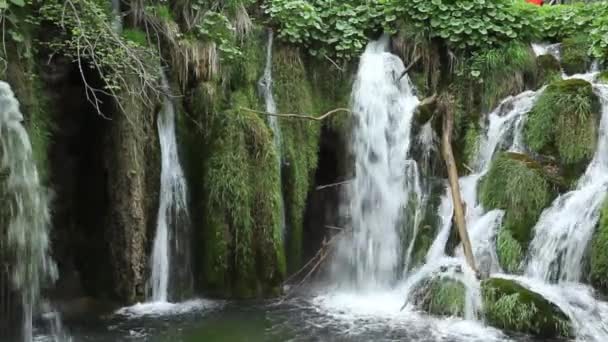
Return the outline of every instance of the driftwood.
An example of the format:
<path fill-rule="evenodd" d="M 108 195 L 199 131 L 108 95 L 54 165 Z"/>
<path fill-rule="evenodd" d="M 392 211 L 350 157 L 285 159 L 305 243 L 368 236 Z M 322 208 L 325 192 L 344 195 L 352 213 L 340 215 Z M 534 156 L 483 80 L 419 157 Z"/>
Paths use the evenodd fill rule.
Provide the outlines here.
<path fill-rule="evenodd" d="M 442 151 L 442 155 L 444 159 L 448 173 L 448 178 L 452 195 L 454 210 L 454 216 L 460 238 L 462 243 L 466 261 L 471 268 L 477 273 L 477 269 L 466 225 L 465 208 L 461 196 L 458 173 L 451 143 L 452 139 L 452 134 L 454 123 L 454 114 L 452 102 L 446 96 L 448 95 L 443 95 L 439 100 L 441 104 L 440 109 L 443 113 Z"/>
<path fill-rule="evenodd" d="M 323 240 L 322 245 L 314 257 L 309 260 L 302 268 L 290 276 L 285 281 L 285 285 L 296 279 L 300 275 L 304 274 L 301 280 L 287 291 L 282 300 L 286 299 L 294 293 L 306 283 L 311 277 L 315 273 L 319 270 L 323 263 L 331 253 L 331 249 L 339 238 L 346 232 L 351 230 L 333 226 L 325 226 L 326 228 L 340 231 L 328 240 L 326 236 Z"/>
<path fill-rule="evenodd" d="M 337 108 L 330 111 L 322 115 L 317 117 L 309 115 L 297 114 L 288 114 L 268 113 L 270 112 L 256 110 L 244 107 L 240 107 L 240 110 L 248 111 L 248 112 L 265 115 L 269 116 L 273 116 L 282 118 L 297 119 L 302 119 L 316 121 L 321 121 L 329 117 L 334 114 L 341 112 L 351 113 L 351 110 L 346 108 Z"/>

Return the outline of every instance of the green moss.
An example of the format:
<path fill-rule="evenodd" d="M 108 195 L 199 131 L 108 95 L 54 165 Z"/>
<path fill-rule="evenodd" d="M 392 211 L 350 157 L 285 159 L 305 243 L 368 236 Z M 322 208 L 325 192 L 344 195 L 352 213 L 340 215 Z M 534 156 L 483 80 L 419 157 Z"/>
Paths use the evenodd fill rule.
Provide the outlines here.
<path fill-rule="evenodd" d="M 470 123 L 467 128 L 465 132 L 464 141 L 464 147 L 463 152 L 465 161 L 468 165 L 472 167 L 476 157 L 479 151 L 480 143 L 480 129 L 478 123 Z"/>
<path fill-rule="evenodd" d="M 25 121 L 25 126 L 29 134 L 32 146 L 32 151 L 37 167 L 40 176 L 43 183 L 47 183 L 49 176 L 48 154 L 53 130 L 53 119 L 52 108 L 47 95 L 44 90 L 45 86 L 38 75 L 38 70 L 36 66 L 35 61 L 30 51 L 22 51 L 19 55 L 18 50 L 9 44 L 9 51 L 7 70 L 7 80 L 11 85 L 20 104 L 21 110 L 24 115 Z"/>
<path fill-rule="evenodd" d="M 246 298 L 277 295 L 281 292 L 280 286 L 285 277 L 286 267 L 282 236 L 279 168 L 272 133 L 266 122 L 267 117 L 256 114 L 243 109 L 264 110 L 257 91 L 257 81 L 263 67 L 263 59 L 258 58 L 256 63 L 246 59 L 232 69 L 243 71 L 238 78 L 233 74 L 227 86 L 214 81 L 202 82 L 189 97 L 188 116 L 181 116 L 180 133 L 184 136 L 187 174 L 192 186 L 191 191 L 195 209 L 194 217 L 197 235 L 202 246 L 197 263 L 204 292 L 216 296 Z M 261 44 L 261 40 L 251 39 Z M 254 55 L 246 55 L 254 59 Z"/>
<path fill-rule="evenodd" d="M 123 30 L 122 35 L 125 39 L 141 46 L 148 46 L 148 39 L 146 33 L 140 29 L 136 28 L 127 28 Z"/>
<path fill-rule="evenodd" d="M 406 213 L 405 218 L 414 218 L 404 223 L 405 231 L 409 231 L 412 224 L 418 224 L 419 229 L 414 242 L 411 259 L 408 266 L 411 269 L 422 265 L 425 261 L 428 251 L 436 237 L 438 229 L 442 223 L 438 214 L 438 210 L 441 201 L 441 197 L 445 192 L 445 183 L 442 181 L 433 181 L 430 196 L 422 214 L 422 220 L 418 223 L 414 222 L 414 219 L 419 213 L 412 212 Z M 411 237 L 409 237 L 402 242 L 406 246 Z M 407 206 L 411 208 L 416 206 Z"/>
<path fill-rule="evenodd" d="M 486 209 L 501 209 L 506 211 L 501 228 L 498 243 L 499 247 L 497 251 L 503 267 L 508 270 L 514 270 L 521 260 L 521 251 L 526 249 L 530 241 L 532 228 L 545 207 L 550 204 L 556 193 L 554 188 L 544 175 L 540 166 L 520 155 L 508 153 L 502 153 L 493 161 L 489 171 L 481 182 L 479 191 L 480 201 Z"/>
<path fill-rule="evenodd" d="M 571 325 L 568 317 L 558 307 L 547 300 L 540 295 L 525 288 L 513 280 L 492 278 L 482 282 L 483 311 L 487 323 L 495 327 L 509 331 L 525 333 L 545 338 L 571 337 Z"/>
<path fill-rule="evenodd" d="M 608 200 L 606 200 L 601 211 L 600 219 L 596 233 L 594 235 L 591 246 L 590 269 L 590 281 L 593 286 L 605 295 L 608 295 L 608 216 Z"/>
<path fill-rule="evenodd" d="M 497 254 L 501 265 L 504 270 L 509 273 L 516 273 L 519 269 L 524 257 L 524 253 L 520 243 L 514 239 L 511 233 L 508 229 L 500 229 L 497 238 Z"/>
<path fill-rule="evenodd" d="M 507 96 L 516 94 L 522 91 L 525 86 L 525 78 L 534 77 L 537 65 L 534 53 L 528 45 L 523 43 L 513 42 L 499 48 L 488 50 L 478 54 L 473 58 L 472 63 L 473 67 L 480 72 L 481 85 L 483 94 L 482 99 L 482 110 L 487 111 L 491 110 L 498 105 L 499 102 Z"/>
<path fill-rule="evenodd" d="M 560 62 L 552 55 L 548 54 L 546 55 L 542 55 L 537 57 L 537 77 L 536 83 L 537 87 L 547 84 L 560 79 L 561 77 L 561 69 Z"/>
<path fill-rule="evenodd" d="M 282 137 L 283 185 L 287 224 L 289 228 L 287 251 L 290 271 L 296 270 L 301 266 L 302 258 L 302 244 L 303 220 L 307 197 L 312 185 L 318 161 L 318 154 L 320 135 L 320 123 L 309 120 L 298 120 L 280 119 L 280 125 Z M 273 64 L 274 86 L 275 97 L 279 113 L 299 113 L 309 115 L 317 115 L 317 107 L 313 99 L 312 85 L 306 77 L 307 73 L 298 51 L 288 47 L 278 47 L 274 52 Z"/>
<path fill-rule="evenodd" d="M 414 297 L 414 303 L 416 307 L 432 315 L 445 316 L 463 316 L 465 307 L 465 294 L 466 290 L 464 285 L 459 281 L 442 277 L 437 277 L 427 281 L 423 281 L 415 292 Z"/>
<path fill-rule="evenodd" d="M 595 152 L 599 117 L 599 103 L 597 97 L 593 92 L 592 85 L 582 79 L 570 79 L 552 83 L 539 98 L 529 114 L 524 130 L 526 141 L 529 146 L 534 152 L 556 156 L 564 164 L 573 165 L 588 162 Z"/>
<path fill-rule="evenodd" d="M 602 83 L 608 83 L 608 71 L 602 71 L 598 76 L 598 81 Z"/>
<path fill-rule="evenodd" d="M 588 37 L 583 35 L 573 37 L 564 39 L 562 43 L 562 59 L 561 63 L 565 72 L 570 75 L 584 73 L 588 70 L 591 64 L 591 59 L 588 55 L 589 45 Z"/>

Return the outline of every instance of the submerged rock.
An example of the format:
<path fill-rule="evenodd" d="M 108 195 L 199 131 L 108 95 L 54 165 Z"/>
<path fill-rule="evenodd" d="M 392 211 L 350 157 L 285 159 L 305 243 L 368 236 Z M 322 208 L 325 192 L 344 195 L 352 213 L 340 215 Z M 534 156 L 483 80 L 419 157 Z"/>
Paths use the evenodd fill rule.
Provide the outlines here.
<path fill-rule="evenodd" d="M 572 328 L 568 316 L 558 307 L 539 294 L 524 287 L 513 280 L 496 278 L 492 278 L 482 282 L 483 311 L 486 322 L 492 326 L 509 331 L 530 334 L 544 338 L 570 337 Z"/>
<path fill-rule="evenodd" d="M 466 290 L 464 284 L 459 281 L 445 277 L 438 276 L 421 282 L 413 293 L 412 298 L 412 303 L 419 309 L 433 315 L 444 316 L 464 316 L 465 302 L 465 294 Z"/>

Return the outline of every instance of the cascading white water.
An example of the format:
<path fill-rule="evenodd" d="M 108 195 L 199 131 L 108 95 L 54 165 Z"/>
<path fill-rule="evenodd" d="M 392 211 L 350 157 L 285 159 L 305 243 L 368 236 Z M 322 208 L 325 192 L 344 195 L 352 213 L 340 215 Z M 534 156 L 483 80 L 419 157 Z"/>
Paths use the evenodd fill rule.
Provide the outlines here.
<path fill-rule="evenodd" d="M 550 281 L 580 281 L 582 269 L 582 261 L 598 220 L 601 206 L 608 188 L 608 86 L 595 84 L 595 89 L 602 102 L 602 112 L 596 153 L 584 174 L 578 182 L 576 189 L 561 196 L 553 202 L 552 206 L 544 211 L 534 229 L 535 235 L 530 247 L 529 260 L 526 271 L 526 275 Z"/>
<path fill-rule="evenodd" d="M 480 180 L 487 172 L 493 157 L 499 149 L 518 150 L 522 147 L 520 130 L 522 129 L 525 115 L 532 107 L 537 96 L 537 92 L 527 91 L 516 96 L 507 98 L 489 115 L 485 133 L 479 143 L 474 165 L 475 173 L 463 177 L 459 180 L 462 198 L 466 205 L 466 221 L 473 251 L 478 267 L 484 274 L 488 274 L 500 271 L 494 243 L 495 234 L 502 221 L 504 212 L 500 210 L 494 210 L 487 212 L 477 201 L 477 187 Z M 465 286 L 466 291 L 465 306 L 465 318 L 470 319 L 477 319 L 481 303 L 479 283 L 473 273 L 465 262 L 462 246 L 457 247 L 454 257 L 449 257 L 444 253 L 452 225 L 453 207 L 450 189 L 446 186 L 446 193 L 442 196 L 438 214 L 441 219 L 441 225 L 434 241 L 426 255 L 426 264 L 414 273 L 407 281 L 408 285 L 404 290 L 409 301 L 417 283 L 437 274 L 461 281 Z M 452 271 L 448 272 L 438 272 L 443 268 L 448 267 L 451 271 L 457 264 L 464 274 L 457 274 Z"/>
<path fill-rule="evenodd" d="M 551 55 L 555 57 L 558 61 L 561 60 L 561 43 L 550 44 L 546 43 L 533 43 L 532 46 L 534 52 L 536 56 L 547 55 Z"/>
<path fill-rule="evenodd" d="M 384 36 L 377 41 L 370 42 L 361 58 L 358 72 L 352 95 L 352 107 L 355 124 L 353 135 L 352 148 L 355 159 L 355 177 L 348 187 L 347 194 L 352 234 L 341 241 L 338 250 L 336 269 L 342 277 L 346 271 L 350 285 L 360 288 L 389 287 L 398 273 L 401 250 L 399 227 L 410 192 L 419 190 L 408 188 L 406 172 L 414 161 L 407 161 L 411 142 L 410 132 L 414 110 L 419 102 L 413 92 L 402 61 L 396 56 L 388 52 L 389 36 Z M 423 197 L 419 193 L 417 199 Z"/>
<path fill-rule="evenodd" d="M 179 161 L 175 125 L 175 115 L 174 106 L 169 96 L 165 95 L 162 108 L 158 115 L 157 125 L 161 151 L 161 173 L 159 206 L 157 218 L 157 226 L 152 255 L 152 272 L 151 279 L 152 295 L 151 300 L 155 302 L 166 302 L 169 298 L 170 260 L 172 254 L 170 241 L 174 241 L 174 249 L 187 248 L 189 241 L 180 241 L 178 231 L 186 229 L 187 221 L 182 221 L 184 217 L 188 218 L 187 201 L 187 189 L 182 169 Z M 163 88 L 168 93 L 170 88 L 163 74 Z M 182 267 L 189 267 L 189 265 L 178 265 Z"/>
<path fill-rule="evenodd" d="M 12 269 L 14 286 L 21 294 L 21 303 L 23 307 L 23 336 L 25 341 L 32 341 L 33 337 L 32 323 L 34 311 L 39 302 L 41 287 L 57 278 L 57 269 L 49 254 L 50 245 L 49 238 L 50 221 L 49 204 L 47 193 L 41 184 L 35 162 L 32 155 L 32 147 L 27 133 L 22 124 L 23 117 L 19 109 L 19 103 L 15 97 L 11 88 L 6 82 L 0 81 L 0 173 L 9 173 L 0 185 L 7 199 L 2 205 L 8 207 L 7 248 L 15 263 Z"/>
<path fill-rule="evenodd" d="M 272 114 L 277 114 L 277 108 L 273 93 L 272 60 L 272 55 L 274 35 L 273 31 L 269 29 L 268 35 L 266 59 L 264 72 L 262 77 L 259 81 L 259 90 L 264 99 L 266 112 Z M 282 136 L 278 117 L 271 115 L 268 116 L 269 125 L 273 133 L 273 137 L 275 148 L 277 152 L 277 159 L 280 175 L 282 168 Z M 282 192 L 281 193 L 281 206 L 280 210 L 281 216 L 281 226 L 284 239 L 286 234 L 285 204 Z"/>

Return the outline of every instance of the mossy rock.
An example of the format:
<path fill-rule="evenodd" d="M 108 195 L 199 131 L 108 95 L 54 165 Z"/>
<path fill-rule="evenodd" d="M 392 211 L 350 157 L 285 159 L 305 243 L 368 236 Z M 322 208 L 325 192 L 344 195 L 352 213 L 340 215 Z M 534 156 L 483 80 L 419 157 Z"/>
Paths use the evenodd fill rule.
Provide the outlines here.
<path fill-rule="evenodd" d="M 608 296 L 608 199 L 604 203 L 601 213 L 600 218 L 596 232 L 594 235 L 591 245 L 590 270 L 590 281 L 592 285 L 604 295 Z"/>
<path fill-rule="evenodd" d="M 411 258 L 408 267 L 412 269 L 421 265 L 425 262 L 426 256 L 438 232 L 439 227 L 442 223 L 438 213 L 438 209 L 440 205 L 442 196 L 447 189 L 443 180 L 432 179 L 430 185 L 430 196 L 422 214 L 422 220 L 419 222 L 415 222 L 417 213 L 413 212 L 417 206 L 415 202 L 407 206 L 405 215 L 406 219 L 403 225 L 404 231 L 408 231 L 413 224 L 418 224 L 418 231 L 414 241 Z M 412 237 L 406 237 L 402 244 L 407 246 Z"/>
<path fill-rule="evenodd" d="M 545 84 L 549 83 L 557 79 L 561 78 L 561 68 L 560 63 L 551 53 L 546 55 L 542 55 L 537 57 L 537 86 L 541 86 Z"/>
<path fill-rule="evenodd" d="M 572 336 L 572 329 L 570 319 L 562 310 L 539 294 L 528 289 L 513 280 L 495 278 L 491 278 L 482 282 L 483 312 L 487 323 L 492 326 L 509 331 L 528 334 L 543 338 L 567 338 Z"/>
<path fill-rule="evenodd" d="M 581 35 L 570 38 L 564 39 L 562 43 L 562 59 L 561 63 L 564 70 L 568 75 L 585 73 L 589 68 L 592 62 L 587 52 L 589 48 L 589 42 L 587 37 Z"/>
<path fill-rule="evenodd" d="M 568 169 L 567 182 L 577 179 L 584 167 L 592 158 L 596 148 L 600 107 L 598 97 L 594 94 L 592 86 L 589 82 L 579 79 L 570 79 L 552 82 L 539 98 L 530 112 L 524 128 L 524 133 L 527 145 L 536 153 L 552 156 Z"/>
<path fill-rule="evenodd" d="M 465 308 L 465 298 L 466 290 L 464 284 L 459 281 L 445 277 L 438 276 L 421 282 L 413 293 L 413 304 L 419 309 L 432 315 L 443 316 L 454 316 L 463 317 Z"/>
<path fill-rule="evenodd" d="M 608 71 L 602 71 L 598 76 L 597 80 L 600 82 L 605 84 L 608 83 Z"/>
<path fill-rule="evenodd" d="M 548 206 L 557 194 L 555 186 L 544 173 L 541 165 L 528 157 L 513 153 L 501 153 L 492 163 L 490 169 L 481 181 L 479 188 L 480 203 L 487 209 L 501 209 L 506 211 L 497 239 L 497 251 L 502 268 L 510 272 L 516 272 L 523 258 L 532 236 L 532 230 L 543 209 Z"/>

